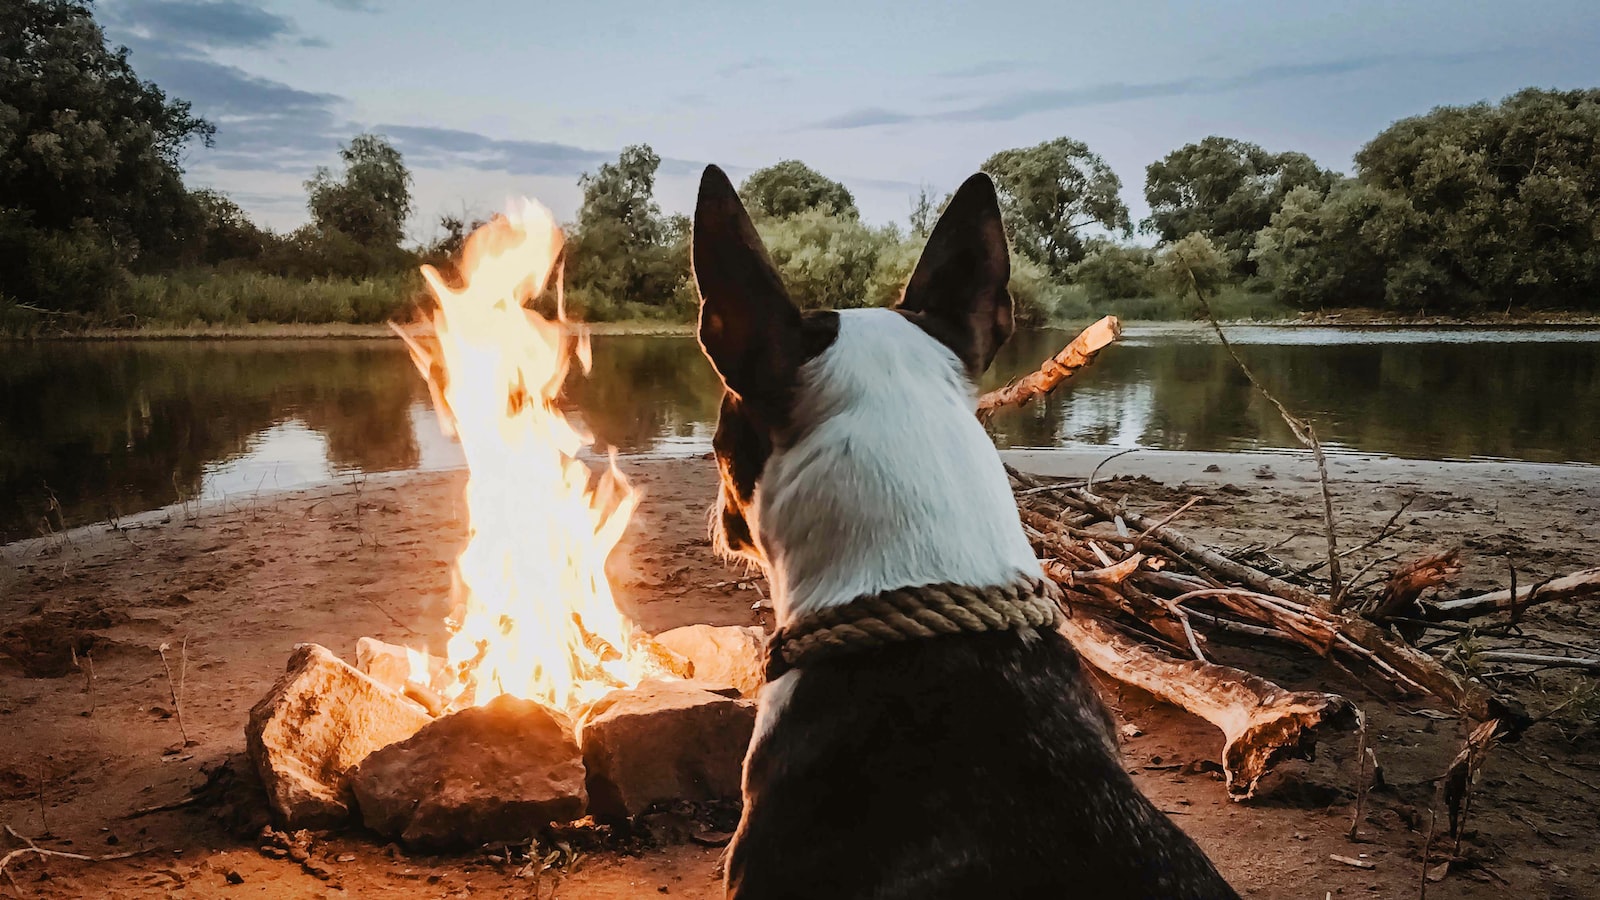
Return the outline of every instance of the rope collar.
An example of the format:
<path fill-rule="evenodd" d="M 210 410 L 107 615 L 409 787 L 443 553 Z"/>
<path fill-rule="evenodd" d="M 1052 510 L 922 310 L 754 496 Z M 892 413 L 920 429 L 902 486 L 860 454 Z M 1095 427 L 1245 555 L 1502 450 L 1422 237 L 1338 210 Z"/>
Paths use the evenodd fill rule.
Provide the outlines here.
<path fill-rule="evenodd" d="M 769 683 L 791 670 L 823 658 L 880 647 L 888 644 L 961 633 L 983 633 L 1056 627 L 1061 615 L 1061 591 L 1053 581 L 1040 577 L 1023 578 L 1008 585 L 978 588 L 949 584 L 921 585 L 860 596 L 845 604 L 820 611 L 794 621 L 774 632 L 766 644 L 765 676 Z"/>

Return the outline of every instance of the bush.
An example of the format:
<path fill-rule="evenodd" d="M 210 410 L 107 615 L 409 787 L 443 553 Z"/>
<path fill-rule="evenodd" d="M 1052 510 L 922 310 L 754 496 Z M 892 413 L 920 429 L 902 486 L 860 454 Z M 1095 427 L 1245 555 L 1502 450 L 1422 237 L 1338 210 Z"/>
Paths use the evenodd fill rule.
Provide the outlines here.
<path fill-rule="evenodd" d="M 769 253 L 795 303 L 803 309 L 832 308 L 854 308 L 873 305 L 887 293 L 885 286 L 902 259 L 897 257 L 889 270 L 878 273 L 878 263 L 884 250 L 899 243 L 899 235 L 891 228 L 873 229 L 854 219 L 840 218 L 820 209 L 814 209 L 786 219 L 767 221 L 758 226 Z M 880 277 L 872 291 L 875 273 Z"/>
<path fill-rule="evenodd" d="M 129 276 L 109 238 L 88 220 L 78 220 L 69 229 L 49 231 L 33 227 L 26 212 L 8 210 L 0 212 L 0 295 L 8 295 L 14 302 L 58 312 L 86 314 L 104 308 L 124 292 Z"/>
<path fill-rule="evenodd" d="M 1092 246 L 1087 256 L 1069 269 L 1069 281 L 1083 287 L 1088 297 L 1097 302 L 1145 296 L 1153 291 L 1154 253 L 1149 248 L 1119 245 L 1109 242 L 1098 242 Z"/>

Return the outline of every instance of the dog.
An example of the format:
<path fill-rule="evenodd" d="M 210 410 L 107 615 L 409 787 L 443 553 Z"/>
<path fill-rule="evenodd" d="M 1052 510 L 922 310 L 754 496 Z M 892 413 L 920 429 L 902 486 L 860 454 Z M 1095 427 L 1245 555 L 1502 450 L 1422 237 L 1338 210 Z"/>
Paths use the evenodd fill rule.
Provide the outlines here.
<path fill-rule="evenodd" d="M 714 165 L 703 173 L 692 227 L 693 272 L 702 302 L 697 337 L 725 388 L 713 442 L 721 483 L 711 528 L 719 550 L 759 565 L 770 580 L 779 629 L 863 598 L 911 586 L 945 584 L 982 588 L 1040 576 L 998 453 L 974 415 L 977 381 L 1013 330 L 1009 253 L 994 185 L 981 173 L 966 181 L 948 202 L 896 307 L 802 312 L 792 302 L 732 184 Z M 743 776 L 743 813 L 726 857 L 725 892 L 735 900 L 953 898 L 1233 898 L 1237 896 L 1198 847 L 1139 792 L 1119 762 L 1110 720 L 1070 643 L 1053 628 L 942 635 L 832 656 L 770 676 L 762 691 Z"/>

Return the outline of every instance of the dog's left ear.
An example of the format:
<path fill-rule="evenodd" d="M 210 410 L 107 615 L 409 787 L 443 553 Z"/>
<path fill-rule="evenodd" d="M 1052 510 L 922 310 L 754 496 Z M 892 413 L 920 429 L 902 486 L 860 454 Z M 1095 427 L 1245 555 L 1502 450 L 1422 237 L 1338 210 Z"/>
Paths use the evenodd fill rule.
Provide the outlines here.
<path fill-rule="evenodd" d="M 1010 275 L 1009 252 L 994 185 L 987 175 L 980 173 L 969 178 L 956 192 L 932 232 L 898 306 L 954 352 L 974 381 L 980 377 L 1013 331 L 1012 301 L 1007 290 Z"/>
<path fill-rule="evenodd" d="M 804 338 L 800 311 L 790 299 L 754 225 L 726 174 L 715 165 L 706 167 L 699 188 L 692 233 L 692 271 L 702 300 L 697 334 L 703 350 L 729 390 L 738 396 L 745 408 L 773 424 L 785 415 L 796 371 L 804 361 Z"/>

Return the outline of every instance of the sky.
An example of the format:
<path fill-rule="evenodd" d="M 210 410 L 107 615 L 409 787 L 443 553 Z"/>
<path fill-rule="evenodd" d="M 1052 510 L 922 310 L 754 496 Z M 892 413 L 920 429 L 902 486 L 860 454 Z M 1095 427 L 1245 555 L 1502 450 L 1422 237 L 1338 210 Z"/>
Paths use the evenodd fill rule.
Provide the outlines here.
<path fill-rule="evenodd" d="M 336 166 L 339 145 L 364 129 L 388 135 L 415 176 L 412 238 L 428 240 L 440 215 L 497 211 L 515 196 L 534 196 L 568 219 L 582 199 L 576 180 L 632 143 L 649 143 L 663 159 L 656 194 L 666 211 L 689 211 L 701 166 L 714 161 L 736 178 L 782 159 L 797 158 L 849 187 L 869 222 L 903 221 L 920 186 L 948 193 L 993 153 L 1066 135 L 1085 142 L 1117 172 L 1134 219 L 1144 216 L 1144 168 L 1181 145 L 1215 134 L 1307 153 L 1326 167 L 1349 173 L 1353 154 L 1387 124 L 1434 107 L 1498 99 L 1524 87 L 1600 87 L 1600 4 L 1594 0 L 1262 2 L 1237 0 L 1185 3 L 990 0 L 986 3 L 726 0 L 439 2 L 435 0 L 101 0 L 95 7 L 111 41 L 129 46 L 134 69 L 218 125 L 214 148 L 190 147 L 184 160 L 190 186 L 221 188 L 264 224 L 286 230 L 307 221 L 303 183 L 319 165 Z"/>

